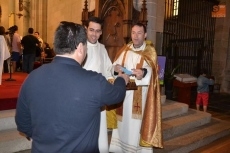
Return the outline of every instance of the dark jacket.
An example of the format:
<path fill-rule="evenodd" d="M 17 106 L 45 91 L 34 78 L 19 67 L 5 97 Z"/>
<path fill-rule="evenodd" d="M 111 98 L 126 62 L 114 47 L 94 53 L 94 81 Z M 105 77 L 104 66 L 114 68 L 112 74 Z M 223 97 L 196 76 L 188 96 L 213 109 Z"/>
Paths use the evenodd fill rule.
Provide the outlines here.
<path fill-rule="evenodd" d="M 23 84 L 18 99 L 15 118 L 18 130 L 24 133 L 33 139 L 32 144 L 32 153 L 95 153 L 99 152 L 98 145 L 100 118 L 100 109 L 102 106 L 114 104 L 122 101 L 125 96 L 125 82 L 123 78 L 117 78 L 113 85 L 107 82 L 107 81 L 102 75 L 92 71 L 88 71 L 82 68 L 75 60 L 57 56 L 51 63 L 46 64 L 31 72 Z"/>
<path fill-rule="evenodd" d="M 23 52 L 24 56 L 26 54 L 36 54 L 37 47 L 39 44 L 39 40 L 34 36 L 30 34 L 25 36 L 24 36 L 21 41 L 22 46 L 24 47 Z"/>

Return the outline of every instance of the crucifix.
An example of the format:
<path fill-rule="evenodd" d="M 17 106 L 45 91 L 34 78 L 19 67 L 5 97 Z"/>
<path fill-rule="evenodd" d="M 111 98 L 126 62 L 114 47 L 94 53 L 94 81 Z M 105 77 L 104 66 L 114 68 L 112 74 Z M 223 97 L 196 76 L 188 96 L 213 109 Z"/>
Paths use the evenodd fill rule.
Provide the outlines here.
<path fill-rule="evenodd" d="M 135 108 L 137 113 L 140 108 L 141 108 L 138 104 L 137 102 L 136 105 L 132 106 L 134 107 L 134 110 Z"/>

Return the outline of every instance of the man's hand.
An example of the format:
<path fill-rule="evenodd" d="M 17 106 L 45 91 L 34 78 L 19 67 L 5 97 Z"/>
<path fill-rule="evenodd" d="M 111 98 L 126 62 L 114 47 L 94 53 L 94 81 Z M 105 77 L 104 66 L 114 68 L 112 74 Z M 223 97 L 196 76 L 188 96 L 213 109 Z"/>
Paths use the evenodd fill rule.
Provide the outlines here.
<path fill-rule="evenodd" d="M 121 72 L 122 72 L 122 66 L 118 64 L 117 63 L 114 67 L 114 71 L 118 73 Z"/>
<path fill-rule="evenodd" d="M 121 72 L 119 72 L 118 76 L 123 78 L 125 81 L 126 85 L 127 85 L 130 79 L 129 76 Z"/>
<path fill-rule="evenodd" d="M 141 80 L 143 78 L 144 72 L 142 69 L 132 69 L 133 73 L 133 75 L 138 79 L 136 80 Z"/>

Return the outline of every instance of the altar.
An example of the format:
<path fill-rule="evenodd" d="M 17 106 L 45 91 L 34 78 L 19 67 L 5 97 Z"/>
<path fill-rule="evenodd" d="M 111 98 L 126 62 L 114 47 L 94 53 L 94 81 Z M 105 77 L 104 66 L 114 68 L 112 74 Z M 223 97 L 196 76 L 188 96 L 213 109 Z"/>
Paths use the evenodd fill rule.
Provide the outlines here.
<path fill-rule="evenodd" d="M 192 98 L 195 99 L 196 99 L 196 93 L 195 96 L 192 92 L 193 90 L 191 89 L 196 89 L 197 85 L 197 82 L 183 82 L 175 79 L 173 83 L 174 91 L 175 89 L 174 94 L 176 90 L 176 95 L 175 97 L 178 102 L 180 102 L 188 104 L 190 108 L 192 105 Z M 191 96 L 194 95 L 193 97 Z"/>

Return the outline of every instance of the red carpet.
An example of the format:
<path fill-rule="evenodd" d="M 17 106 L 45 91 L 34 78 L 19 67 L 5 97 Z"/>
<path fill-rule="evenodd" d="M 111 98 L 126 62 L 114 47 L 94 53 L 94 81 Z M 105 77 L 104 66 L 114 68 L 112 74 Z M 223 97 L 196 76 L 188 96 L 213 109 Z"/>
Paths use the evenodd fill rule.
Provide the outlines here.
<path fill-rule="evenodd" d="M 10 74 L 8 73 L 3 73 L 2 80 L 2 85 L 0 85 L 0 110 L 2 110 L 15 109 L 16 107 L 17 99 L 20 88 L 23 82 L 27 76 L 28 75 L 27 73 L 18 72 L 14 73 L 13 73 L 11 77 L 13 79 L 15 79 L 15 81 L 5 81 L 10 78 Z"/>

